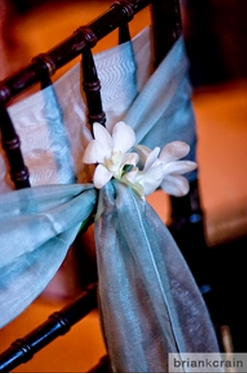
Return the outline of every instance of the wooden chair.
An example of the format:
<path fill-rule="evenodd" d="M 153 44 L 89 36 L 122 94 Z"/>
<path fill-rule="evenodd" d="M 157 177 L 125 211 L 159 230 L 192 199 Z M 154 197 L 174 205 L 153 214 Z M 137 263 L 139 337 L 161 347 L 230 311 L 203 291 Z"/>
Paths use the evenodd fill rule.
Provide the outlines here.
<path fill-rule="evenodd" d="M 16 189 L 30 187 L 29 174 L 21 149 L 19 138 L 6 108 L 11 100 L 34 85 L 40 83 L 42 89 L 52 84 L 51 77 L 56 71 L 78 56 L 82 55 L 82 66 L 84 79 L 83 86 L 87 100 L 88 110 L 88 120 L 91 125 L 95 121 L 105 124 L 105 116 L 102 106 L 100 92 L 100 86 L 91 51 L 92 47 L 99 41 L 115 29 L 119 28 L 119 43 L 129 40 L 128 23 L 133 19 L 134 15 L 146 7 L 150 6 L 154 31 L 154 47 L 155 63 L 157 67 L 181 33 L 181 24 L 179 4 L 179 0 L 120 0 L 114 2 L 110 9 L 89 24 L 79 28 L 66 40 L 46 53 L 39 55 L 33 59 L 31 63 L 19 72 L 3 81 L 0 86 L 0 102 L 1 134 L 3 147 L 9 165 L 10 175 Z M 33 355 L 57 337 L 68 332 L 72 325 L 78 322 L 97 306 L 96 296 L 97 282 L 88 286 L 77 300 L 49 317 L 47 321 L 23 338 L 17 340 L 4 352 L 0 356 L 0 371 L 4 372 L 12 370 L 22 363 L 26 362 L 31 359 Z M 199 286 L 206 291 L 211 290 L 205 269 L 206 255 L 206 244 L 203 226 L 203 214 L 200 204 L 197 180 L 190 185 L 190 192 L 187 196 L 180 198 L 171 198 L 171 216 L 170 229 L 186 258 L 196 279 Z M 107 372 L 107 360 L 104 358 L 99 365 L 92 369 L 92 372 Z M 210 292 L 206 292 L 207 296 L 206 301 L 210 298 Z M 214 319 L 214 308 L 210 309 Z"/>

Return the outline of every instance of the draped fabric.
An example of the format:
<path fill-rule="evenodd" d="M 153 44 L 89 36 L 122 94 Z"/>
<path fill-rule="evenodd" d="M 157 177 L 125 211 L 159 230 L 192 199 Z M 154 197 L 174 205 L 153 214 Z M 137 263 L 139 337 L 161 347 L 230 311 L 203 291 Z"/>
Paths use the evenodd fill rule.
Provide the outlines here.
<path fill-rule="evenodd" d="M 135 194 L 131 188 L 118 182 L 108 183 L 99 193 L 97 202 L 97 192 L 92 185 L 74 185 L 42 186 L 3 194 L 0 199 L 2 211 L 0 225 L 1 266 L 0 271 L 0 321 L 2 326 L 12 319 L 35 298 L 56 271 L 59 263 L 65 255 L 68 247 L 73 241 L 81 223 L 87 221 L 96 203 L 97 209 L 95 224 L 95 238 L 99 279 L 99 304 L 103 333 L 113 372 L 163 372 L 168 370 L 168 353 L 180 353 L 182 358 L 183 352 L 218 352 L 218 347 L 208 313 L 198 288 L 181 254 L 168 230 L 148 203 Z M 15 207 L 9 212 L 10 203 Z"/>
<path fill-rule="evenodd" d="M 9 112 L 21 138 L 24 156 L 32 176 L 32 188 L 18 191 L 9 191 L 11 187 L 6 176 L 4 158 L 0 158 L 0 327 L 5 325 L 25 309 L 42 291 L 60 266 L 81 225 L 90 217 L 92 211 L 96 209 L 95 233 L 99 278 L 99 294 L 102 328 L 113 371 L 126 372 L 163 372 L 167 370 L 167 354 L 173 352 L 216 352 L 218 348 L 210 320 L 201 296 L 182 256 L 167 229 L 150 206 L 129 187 L 111 180 L 100 192 L 90 183 L 91 178 L 90 169 L 81 162 L 84 149 L 92 135 L 86 124 L 86 108 L 80 92 L 79 73 L 77 65 L 52 86 L 9 108 Z M 187 77 L 187 64 L 182 38 L 178 41 L 156 71 L 152 73 L 150 30 L 148 28 L 131 42 L 101 53 L 95 59 L 102 86 L 103 106 L 108 119 L 107 127 L 111 128 L 118 120 L 123 119 L 135 130 L 138 142 L 151 147 L 162 146 L 173 140 L 184 140 L 192 146 L 189 159 L 194 160 L 196 139 L 194 118 L 190 100 L 190 89 Z M 193 172 L 188 177 L 191 181 L 197 175 Z"/>
<path fill-rule="evenodd" d="M 151 206 L 138 197 L 127 187 L 117 182 L 107 184 L 100 192 L 95 228 L 95 235 L 97 255 L 97 261 L 99 268 L 99 284 L 100 306 L 104 336 L 114 372 L 166 372 L 168 368 L 168 353 L 198 352 L 218 352 L 217 344 L 207 311 L 199 291 L 181 254 L 169 232 Z"/>
<path fill-rule="evenodd" d="M 65 257 L 70 245 L 74 240 L 82 223 L 88 218 L 94 208 L 96 200 L 96 192 L 91 185 L 55 185 L 24 189 L 19 191 L 15 191 L 0 195 L 0 205 L 1 209 L 0 220 L 0 328 L 10 321 L 23 311 L 42 291 L 55 274 Z"/>

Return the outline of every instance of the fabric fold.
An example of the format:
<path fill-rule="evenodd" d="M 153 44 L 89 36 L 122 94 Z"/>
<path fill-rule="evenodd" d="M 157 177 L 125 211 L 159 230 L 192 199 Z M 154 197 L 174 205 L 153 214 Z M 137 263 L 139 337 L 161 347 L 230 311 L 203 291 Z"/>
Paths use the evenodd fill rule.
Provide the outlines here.
<path fill-rule="evenodd" d="M 197 139 L 196 134 L 195 119 L 191 101 L 191 89 L 188 77 L 188 62 L 182 37 L 180 37 L 161 64 L 153 73 L 143 87 L 141 92 L 135 99 L 124 117 L 124 121 L 132 127 L 137 135 L 137 143 L 145 145 L 151 148 L 158 146 L 162 147 L 166 144 L 173 141 L 180 140 L 185 142 L 190 145 L 191 149 L 189 155 L 185 158 L 194 162 L 196 159 L 195 151 Z M 187 176 L 190 181 L 194 180 L 197 175 L 197 171 L 193 171 Z"/>
<path fill-rule="evenodd" d="M 183 352 L 218 352 L 217 343 L 207 310 L 201 295 L 181 254 L 169 232 L 152 208 L 125 185 L 115 182 L 107 184 L 100 192 L 98 212 L 96 217 L 95 230 L 95 237 L 99 275 L 99 286 L 100 306 L 102 323 L 106 345 L 108 350 L 113 372 L 164 372 L 168 370 L 168 353 Z"/>
<path fill-rule="evenodd" d="M 89 217 L 95 207 L 97 191 L 91 185 L 62 185 L 58 186 L 48 186 L 24 189 L 19 191 L 14 191 L 0 196 L 1 213 L 0 220 L 0 328 L 17 316 L 40 294 L 55 274 L 65 258 L 69 247 L 74 240 L 82 223 Z"/>

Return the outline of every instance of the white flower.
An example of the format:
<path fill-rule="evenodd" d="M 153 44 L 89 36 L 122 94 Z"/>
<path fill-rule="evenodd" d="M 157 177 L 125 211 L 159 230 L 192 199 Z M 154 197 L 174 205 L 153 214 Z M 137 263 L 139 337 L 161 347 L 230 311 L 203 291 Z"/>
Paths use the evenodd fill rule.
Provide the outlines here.
<path fill-rule="evenodd" d="M 152 150 L 145 146 L 139 144 L 135 147 L 138 153 L 128 153 L 135 143 L 136 138 L 134 132 L 131 127 L 122 122 L 118 122 L 112 129 L 112 136 L 105 127 L 98 123 L 94 123 L 93 128 L 94 139 L 90 141 L 85 151 L 83 158 L 83 162 L 89 164 L 98 164 L 94 172 L 93 181 L 96 188 L 101 188 L 113 177 L 130 186 L 139 193 L 142 198 L 156 190 L 160 186 L 167 193 L 174 196 L 182 196 L 188 193 L 189 189 L 189 184 L 187 179 L 181 175 L 191 171 L 197 168 L 197 163 L 189 161 L 177 161 L 189 154 L 190 146 L 184 142 L 175 141 L 168 144 L 163 148 L 161 152 L 159 146 Z M 140 158 L 140 169 L 136 166 Z"/>
<path fill-rule="evenodd" d="M 178 160 L 186 156 L 190 152 L 190 147 L 187 143 L 179 141 L 173 141 L 175 142 L 168 143 L 162 150 L 159 158 L 163 165 L 163 180 L 161 184 L 161 188 L 169 194 L 178 197 L 186 195 L 189 191 L 189 183 L 187 179 L 181 175 L 189 172 L 197 168 L 197 163 L 195 162 L 184 160 L 179 162 Z"/>
<path fill-rule="evenodd" d="M 190 147 L 187 143 L 178 141 L 173 141 L 175 142 L 168 143 L 162 150 L 159 158 L 163 165 L 163 180 L 161 184 L 161 188 L 170 195 L 176 196 L 178 197 L 186 195 L 189 191 L 189 183 L 187 179 L 181 175 L 189 172 L 197 168 L 197 163 L 192 161 L 177 161 L 181 158 L 186 157 L 190 150 Z"/>
<path fill-rule="evenodd" d="M 101 188 L 113 177 L 117 179 L 121 178 L 124 171 L 124 166 L 129 165 L 135 166 L 139 158 L 137 153 L 127 153 L 135 143 L 135 134 L 131 127 L 122 122 L 118 122 L 113 128 L 111 136 L 107 129 L 98 123 L 93 123 L 93 129 L 94 139 L 88 144 L 83 157 L 83 163 L 92 164 L 98 163 L 93 176 L 93 181 L 96 188 Z"/>
<path fill-rule="evenodd" d="M 136 167 L 131 170 L 131 171 L 124 174 L 121 180 L 125 183 L 129 185 L 135 190 L 137 191 L 142 198 L 146 195 L 148 195 L 157 189 L 160 185 L 162 181 L 163 177 L 163 165 L 158 158 L 161 148 L 157 147 L 152 151 L 146 147 L 142 146 L 135 147 L 138 149 L 143 147 L 147 152 L 144 162 L 144 166 L 142 170 Z M 143 153 L 140 154 L 143 155 Z"/>
<path fill-rule="evenodd" d="M 177 161 L 181 158 L 185 157 L 189 153 L 190 147 L 187 143 L 179 141 L 174 141 L 164 146 L 158 158 L 155 162 L 156 166 L 158 160 L 162 166 L 162 175 L 160 184 L 162 189 L 167 193 L 171 195 L 179 197 L 187 194 L 189 190 L 189 184 L 187 179 L 181 175 L 191 171 L 197 168 L 197 163 L 190 161 Z M 151 154 L 153 152 L 147 146 L 137 145 L 136 148 L 140 156 L 141 161 L 145 162 Z M 156 176 L 158 182 L 159 176 Z M 150 172 L 150 176 L 152 179 L 152 175 Z M 155 185 L 155 180 L 152 184 Z M 148 181 L 150 183 L 153 181 Z"/>

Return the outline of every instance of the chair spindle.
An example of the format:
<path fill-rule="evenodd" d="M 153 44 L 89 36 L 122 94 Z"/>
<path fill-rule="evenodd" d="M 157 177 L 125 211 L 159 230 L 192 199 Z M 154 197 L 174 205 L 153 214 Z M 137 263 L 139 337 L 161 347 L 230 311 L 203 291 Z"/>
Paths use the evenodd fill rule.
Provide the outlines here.
<path fill-rule="evenodd" d="M 124 43 L 130 41 L 131 39 L 129 28 L 129 27 L 128 23 L 123 23 L 125 24 L 120 25 L 119 30 L 118 41 L 119 45 Z"/>
<path fill-rule="evenodd" d="M 10 172 L 10 177 L 15 186 L 16 189 L 30 187 L 29 176 L 29 172 L 27 166 L 25 165 L 20 145 L 20 140 L 18 136 L 12 123 L 11 119 L 5 106 L 1 102 L 0 109 L 0 114 L 1 122 L 0 126 L 2 142 L 2 146 L 6 154 L 8 160 Z"/>
<path fill-rule="evenodd" d="M 157 0 L 152 2 L 152 12 L 153 36 L 154 44 L 155 66 L 156 67 L 158 66 L 170 49 L 174 43 L 179 37 L 181 35 L 182 29 L 181 16 L 180 11 L 179 0 Z"/>
<path fill-rule="evenodd" d="M 43 64 L 43 70 L 40 76 L 41 89 L 44 89 L 52 84 L 51 76 L 56 72 L 56 67 L 52 59 L 46 54 L 40 54 L 37 56 L 32 60 L 33 62 L 37 61 L 41 61 Z"/>
<path fill-rule="evenodd" d="M 83 89 L 85 93 L 86 97 L 88 112 L 88 121 L 91 127 L 95 121 L 103 125 L 105 125 L 106 120 L 106 116 L 104 111 L 102 107 L 101 92 L 101 85 L 98 76 L 92 53 L 90 48 L 85 48 L 82 53 L 82 60 L 83 82 Z"/>
<path fill-rule="evenodd" d="M 72 326 L 86 316 L 94 309 L 97 307 L 97 284 L 93 284 L 88 286 L 83 293 L 77 300 L 66 306 L 61 310 L 52 314 L 46 321 L 24 337 L 13 342 L 9 348 L 0 355 L 0 372 L 7 372 L 12 370 L 21 364 L 29 361 L 33 356 L 36 353 L 59 336 L 63 335 L 69 331 Z"/>

